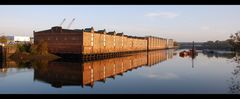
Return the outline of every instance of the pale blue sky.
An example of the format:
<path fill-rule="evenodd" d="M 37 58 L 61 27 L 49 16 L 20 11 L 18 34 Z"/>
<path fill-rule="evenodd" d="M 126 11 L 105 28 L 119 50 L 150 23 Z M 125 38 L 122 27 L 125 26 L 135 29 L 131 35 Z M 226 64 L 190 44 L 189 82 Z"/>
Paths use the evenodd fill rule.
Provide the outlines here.
<path fill-rule="evenodd" d="M 5 33 L 5 35 L 33 36 L 33 30 L 38 31 L 51 28 L 53 26 L 59 25 L 64 18 L 67 18 L 62 28 L 67 28 L 67 26 L 74 17 L 77 20 L 72 24 L 71 29 L 77 29 L 85 28 L 93 26 L 96 30 L 105 28 L 108 31 L 124 32 L 125 34 L 132 35 L 140 36 L 151 35 L 168 38 L 172 38 L 178 41 L 196 41 L 219 40 L 224 40 L 228 38 L 230 34 L 236 32 L 240 30 L 240 5 L 30 5 L 0 5 L 0 33 Z"/>

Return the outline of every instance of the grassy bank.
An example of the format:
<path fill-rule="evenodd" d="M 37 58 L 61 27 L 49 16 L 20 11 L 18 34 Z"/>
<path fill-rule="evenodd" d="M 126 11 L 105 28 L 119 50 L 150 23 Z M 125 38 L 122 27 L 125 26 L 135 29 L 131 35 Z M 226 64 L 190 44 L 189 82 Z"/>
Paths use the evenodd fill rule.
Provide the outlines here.
<path fill-rule="evenodd" d="M 24 61 L 24 62 L 28 61 L 45 60 L 53 60 L 61 58 L 61 57 L 58 56 L 50 53 L 48 53 L 48 46 L 47 42 L 43 41 L 36 44 L 29 44 L 31 43 L 23 44 L 17 44 L 16 46 L 17 48 L 14 54 L 13 54 L 9 57 L 11 60 L 20 61 Z"/>
<path fill-rule="evenodd" d="M 57 56 L 53 54 L 51 54 L 49 53 L 44 55 L 32 54 L 25 52 L 18 52 L 16 53 L 15 53 L 9 57 L 11 59 L 17 61 L 29 61 L 44 60 L 53 60 L 61 58 L 62 57 Z"/>

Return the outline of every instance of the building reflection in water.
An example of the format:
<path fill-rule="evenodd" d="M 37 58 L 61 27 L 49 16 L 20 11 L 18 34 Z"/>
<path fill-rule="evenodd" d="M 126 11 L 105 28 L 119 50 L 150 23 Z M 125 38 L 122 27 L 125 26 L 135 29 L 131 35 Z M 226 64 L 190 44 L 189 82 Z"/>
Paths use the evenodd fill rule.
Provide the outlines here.
<path fill-rule="evenodd" d="M 83 62 L 83 63 L 79 62 L 57 61 L 49 62 L 47 65 L 49 66 L 35 66 L 34 75 L 34 80 L 42 81 L 48 83 L 49 83 L 54 87 L 71 86 L 75 85 L 85 87 L 85 86 L 89 86 L 93 87 L 95 81 L 99 81 L 105 83 L 107 79 L 115 79 L 115 76 L 119 75 L 122 76 L 125 72 L 134 70 L 140 67 L 145 66 L 151 66 L 160 62 L 164 61 L 173 57 L 174 50 L 157 50 L 159 51 L 144 52 L 133 54 L 128 56 L 113 58 L 94 61 Z M 40 68 L 35 68 L 37 67 L 42 67 Z"/>

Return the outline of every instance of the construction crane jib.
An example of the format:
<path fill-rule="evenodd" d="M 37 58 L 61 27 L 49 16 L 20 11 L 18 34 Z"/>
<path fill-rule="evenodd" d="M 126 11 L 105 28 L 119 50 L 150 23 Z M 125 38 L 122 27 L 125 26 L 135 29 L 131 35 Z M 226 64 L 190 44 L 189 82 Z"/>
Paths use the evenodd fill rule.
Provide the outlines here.
<path fill-rule="evenodd" d="M 61 22 L 59 26 L 63 26 L 62 25 L 65 21 L 67 19 L 64 18 L 62 22 Z"/>
<path fill-rule="evenodd" d="M 74 17 L 73 19 L 70 23 L 67 28 L 69 29 L 74 21 L 75 19 Z"/>

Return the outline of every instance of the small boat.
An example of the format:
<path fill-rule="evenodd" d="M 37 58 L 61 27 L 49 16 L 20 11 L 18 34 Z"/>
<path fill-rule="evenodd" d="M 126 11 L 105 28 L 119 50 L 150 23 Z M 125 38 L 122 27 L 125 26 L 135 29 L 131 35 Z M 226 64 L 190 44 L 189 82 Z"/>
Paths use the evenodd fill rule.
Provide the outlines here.
<path fill-rule="evenodd" d="M 189 52 L 188 52 L 184 50 L 185 51 L 180 52 L 179 55 L 179 56 L 184 57 L 188 56 L 189 54 Z"/>
<path fill-rule="evenodd" d="M 186 51 L 185 50 L 181 52 L 180 51 L 179 56 L 184 57 L 189 56 L 193 57 L 197 55 L 197 54 L 196 50 L 192 50 Z"/>
<path fill-rule="evenodd" d="M 180 52 L 180 54 L 184 54 L 184 55 L 188 54 L 188 52 L 184 50 L 185 51 Z"/>
<path fill-rule="evenodd" d="M 197 57 L 197 52 L 194 46 L 194 42 L 193 41 L 193 45 L 192 49 L 188 50 L 190 51 L 185 51 L 185 50 L 179 53 L 179 56 L 182 57 L 191 56 L 193 59 L 196 55 Z"/>

